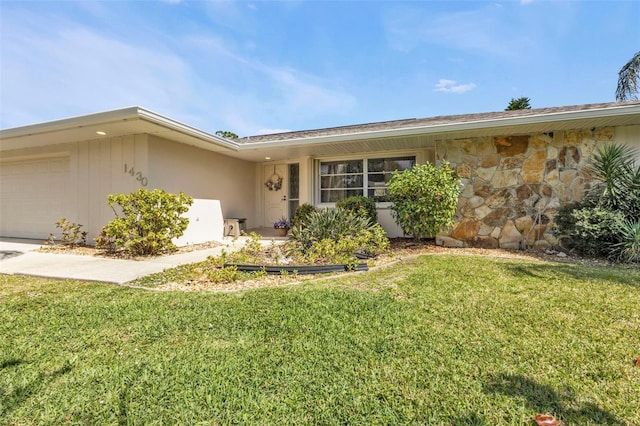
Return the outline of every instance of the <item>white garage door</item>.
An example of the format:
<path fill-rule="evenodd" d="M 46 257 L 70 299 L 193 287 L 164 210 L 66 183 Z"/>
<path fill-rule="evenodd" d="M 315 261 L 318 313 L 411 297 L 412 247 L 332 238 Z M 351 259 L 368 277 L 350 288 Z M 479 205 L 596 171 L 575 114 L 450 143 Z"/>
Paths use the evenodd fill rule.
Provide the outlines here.
<path fill-rule="evenodd" d="M 60 217 L 65 217 L 68 210 L 69 168 L 69 157 L 61 157 L 0 163 L 0 235 L 7 237 L 38 238 L 47 238 L 50 232 L 56 232 L 55 223 Z"/>

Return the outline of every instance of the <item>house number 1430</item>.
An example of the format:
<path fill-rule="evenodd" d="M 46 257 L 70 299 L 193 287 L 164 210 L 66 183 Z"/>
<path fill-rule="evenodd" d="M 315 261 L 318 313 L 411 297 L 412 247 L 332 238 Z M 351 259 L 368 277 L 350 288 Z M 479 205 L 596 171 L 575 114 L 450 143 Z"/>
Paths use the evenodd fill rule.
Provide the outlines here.
<path fill-rule="evenodd" d="M 141 172 L 136 172 L 133 167 L 128 167 L 128 166 L 125 162 L 124 167 L 124 172 L 129 174 L 130 176 L 135 177 L 137 181 L 139 181 L 142 186 L 146 187 L 148 182 L 147 177 L 144 177 Z"/>

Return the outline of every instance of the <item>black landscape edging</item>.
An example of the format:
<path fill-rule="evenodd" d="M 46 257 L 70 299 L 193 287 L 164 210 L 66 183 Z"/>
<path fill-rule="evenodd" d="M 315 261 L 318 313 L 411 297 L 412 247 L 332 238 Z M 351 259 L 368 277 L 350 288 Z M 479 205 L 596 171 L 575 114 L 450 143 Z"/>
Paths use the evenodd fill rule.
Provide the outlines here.
<path fill-rule="evenodd" d="M 258 272 L 264 269 L 267 274 L 274 275 L 282 274 L 283 270 L 287 274 L 292 274 L 296 273 L 302 275 L 351 271 L 348 265 L 344 264 L 316 265 L 302 265 L 292 266 L 278 265 L 274 266 L 243 264 L 225 264 L 224 267 L 236 267 L 238 271 L 247 272 Z M 367 271 L 369 266 L 365 263 L 360 263 L 356 265 L 355 271 Z"/>

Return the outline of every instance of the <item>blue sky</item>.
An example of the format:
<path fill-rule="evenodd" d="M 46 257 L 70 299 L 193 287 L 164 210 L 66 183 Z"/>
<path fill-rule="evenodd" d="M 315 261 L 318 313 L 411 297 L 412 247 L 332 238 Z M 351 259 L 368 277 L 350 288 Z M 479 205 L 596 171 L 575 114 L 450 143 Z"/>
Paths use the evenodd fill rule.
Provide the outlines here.
<path fill-rule="evenodd" d="M 614 101 L 618 70 L 640 49 L 640 1 L 441 1 L 388 2 L 382 1 L 239 1 L 233 2 L 173 1 L 41 2 L 0 0 L 0 125 L 1 129 L 137 105 L 210 132 L 225 129 L 243 136 L 290 130 L 301 130 L 397 119 L 504 110 L 511 98 L 528 96 L 534 108 Z"/>

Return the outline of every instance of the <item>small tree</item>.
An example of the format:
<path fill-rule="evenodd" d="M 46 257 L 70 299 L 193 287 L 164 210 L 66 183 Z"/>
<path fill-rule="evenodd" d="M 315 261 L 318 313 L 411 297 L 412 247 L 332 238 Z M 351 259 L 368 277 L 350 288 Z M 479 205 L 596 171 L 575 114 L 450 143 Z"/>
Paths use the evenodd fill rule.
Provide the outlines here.
<path fill-rule="evenodd" d="M 122 250 L 131 255 L 152 255 L 175 250 L 172 239 L 182 236 L 188 225 L 189 220 L 181 215 L 188 211 L 193 200 L 182 192 L 177 195 L 168 193 L 160 189 L 148 190 L 142 188 L 128 195 L 124 194 L 108 195 L 108 203 L 117 217 L 104 227 L 96 241 L 96 246 L 111 251 Z M 120 206 L 121 214 L 113 207 L 117 204 Z"/>
<path fill-rule="evenodd" d="M 505 111 L 518 110 L 527 109 L 531 109 L 530 100 L 528 97 L 522 97 L 518 98 L 512 98 L 509 104 L 505 110 Z"/>
<path fill-rule="evenodd" d="M 402 172 L 395 172 L 388 184 L 390 198 L 393 203 L 391 207 L 396 221 L 405 234 L 410 234 L 416 239 L 432 237 L 439 232 L 452 225 L 457 206 L 461 183 L 460 178 L 445 160 L 440 167 L 431 164 L 417 165 Z"/>

